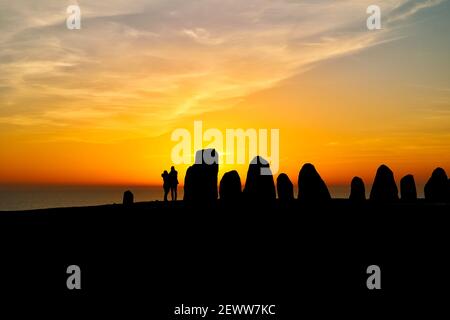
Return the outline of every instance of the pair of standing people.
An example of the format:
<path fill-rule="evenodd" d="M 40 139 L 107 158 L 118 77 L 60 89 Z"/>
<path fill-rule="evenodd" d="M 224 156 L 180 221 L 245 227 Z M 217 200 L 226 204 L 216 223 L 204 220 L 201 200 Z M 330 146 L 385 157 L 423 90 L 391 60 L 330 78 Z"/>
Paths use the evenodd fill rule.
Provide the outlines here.
<path fill-rule="evenodd" d="M 170 172 L 169 174 L 166 169 L 162 175 L 163 181 L 164 197 L 164 201 L 168 201 L 168 196 L 169 190 L 171 193 L 171 197 L 172 201 L 176 201 L 177 199 L 177 187 L 179 183 L 178 180 L 178 173 L 175 169 L 172 165 Z"/>

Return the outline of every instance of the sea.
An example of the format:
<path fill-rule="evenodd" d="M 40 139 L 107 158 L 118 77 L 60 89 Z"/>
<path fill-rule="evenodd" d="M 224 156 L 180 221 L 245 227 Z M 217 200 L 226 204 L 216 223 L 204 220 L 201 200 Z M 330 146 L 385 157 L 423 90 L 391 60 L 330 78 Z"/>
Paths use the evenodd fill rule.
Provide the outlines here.
<path fill-rule="evenodd" d="M 128 190 L 133 191 L 135 202 L 141 202 L 163 200 L 163 189 L 159 186 L 60 186 L 0 186 L 0 211 L 15 211 L 65 207 L 78 207 L 111 204 L 121 204 L 124 191 Z M 330 192 L 333 198 L 348 198 L 350 190 L 348 186 L 329 186 Z M 183 199 L 183 187 L 178 187 L 178 199 Z"/>
<path fill-rule="evenodd" d="M 163 200 L 163 191 L 162 187 L 154 186 L 55 186 L 0 186 L 0 211 L 14 211 L 64 207 L 77 207 L 101 205 L 107 204 L 122 203 L 123 195 L 124 191 L 131 190 L 134 195 L 135 202 L 143 202 L 148 201 Z M 178 196 L 181 200 L 183 196 L 183 192 L 182 188 L 178 188 Z"/>

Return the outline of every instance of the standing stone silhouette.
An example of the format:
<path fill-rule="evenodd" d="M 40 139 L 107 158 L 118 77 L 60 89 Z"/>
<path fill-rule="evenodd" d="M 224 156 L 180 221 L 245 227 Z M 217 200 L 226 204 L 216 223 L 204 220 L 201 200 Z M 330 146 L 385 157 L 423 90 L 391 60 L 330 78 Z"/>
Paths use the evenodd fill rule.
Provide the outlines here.
<path fill-rule="evenodd" d="M 298 199 L 303 201 L 314 202 L 328 200 L 332 199 L 331 198 L 329 191 L 325 183 L 320 176 L 313 165 L 309 163 L 304 164 L 299 173 L 298 180 Z"/>
<path fill-rule="evenodd" d="M 184 199 L 185 201 L 199 204 L 206 203 L 210 204 L 216 202 L 218 195 L 217 185 L 219 165 L 219 157 L 218 152 L 214 149 L 204 149 L 196 152 L 195 163 L 187 169 L 185 178 L 184 193 Z"/>
<path fill-rule="evenodd" d="M 401 200 L 406 201 L 413 201 L 417 200 L 417 192 L 416 187 L 415 180 L 413 175 L 410 174 L 405 176 L 400 180 L 400 190 Z"/>
<path fill-rule="evenodd" d="M 276 200 L 276 195 L 275 186 L 272 173 L 268 162 L 260 156 L 256 156 L 250 163 L 243 193 L 245 198 L 253 202 L 264 203 L 270 202 Z"/>
<path fill-rule="evenodd" d="M 133 205 L 134 201 L 134 196 L 132 192 L 128 190 L 124 192 L 123 197 L 123 205 L 125 206 L 129 206 Z"/>
<path fill-rule="evenodd" d="M 425 185 L 424 189 L 425 199 L 429 201 L 438 202 L 443 202 L 448 201 L 450 197 L 448 188 L 448 178 L 446 173 L 444 169 L 439 167 L 434 170 L 431 177 Z"/>
<path fill-rule="evenodd" d="M 283 202 L 287 202 L 293 200 L 294 198 L 294 190 L 293 185 L 287 174 L 283 173 L 282 173 L 278 176 L 277 181 L 277 185 L 278 199 Z"/>
<path fill-rule="evenodd" d="M 233 170 L 225 173 L 220 182 L 219 191 L 220 199 L 227 203 L 236 203 L 240 201 L 242 192 L 241 180 L 239 175 L 237 171 Z"/>
<path fill-rule="evenodd" d="M 382 202 L 392 202 L 398 200 L 398 189 L 395 181 L 393 171 L 383 164 L 378 169 L 376 173 L 370 195 L 370 200 Z"/>
<path fill-rule="evenodd" d="M 362 201 L 366 200 L 365 187 L 363 180 L 359 177 L 354 177 L 351 182 L 351 190 L 349 198 L 352 201 Z"/>

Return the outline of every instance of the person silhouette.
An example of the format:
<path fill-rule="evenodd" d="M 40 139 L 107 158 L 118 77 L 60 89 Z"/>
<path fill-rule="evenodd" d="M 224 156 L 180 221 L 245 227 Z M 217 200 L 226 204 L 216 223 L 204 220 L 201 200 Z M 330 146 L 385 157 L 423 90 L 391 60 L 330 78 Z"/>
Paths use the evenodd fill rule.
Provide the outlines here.
<path fill-rule="evenodd" d="M 164 201 L 166 202 L 169 200 L 167 199 L 169 191 L 171 187 L 170 182 L 170 177 L 168 172 L 166 171 L 168 170 L 164 170 L 164 171 L 161 176 L 162 176 L 163 180 L 164 197 Z"/>
<path fill-rule="evenodd" d="M 172 201 L 176 201 L 177 199 L 177 187 L 179 183 L 178 180 L 178 173 L 175 169 L 173 165 L 169 174 L 171 197 Z"/>

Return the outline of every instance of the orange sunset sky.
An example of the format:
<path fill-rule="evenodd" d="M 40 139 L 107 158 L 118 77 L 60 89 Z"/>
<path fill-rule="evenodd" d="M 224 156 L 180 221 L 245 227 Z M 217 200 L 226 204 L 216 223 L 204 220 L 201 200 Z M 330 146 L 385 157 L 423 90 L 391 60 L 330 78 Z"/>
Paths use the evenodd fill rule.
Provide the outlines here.
<path fill-rule="evenodd" d="M 347 185 L 356 174 L 370 184 L 378 166 L 383 162 L 392 168 L 397 180 L 411 172 L 422 185 L 438 165 L 450 171 L 450 1 L 370 0 L 315 1 L 261 0 L 191 0 L 29 1 L 0 1 L 0 184 L 155 185 L 161 183 L 161 172 L 171 167 L 172 131 L 177 128 L 193 129 L 193 120 L 202 120 L 204 128 L 280 129 L 280 172 L 286 172 L 294 182 L 303 163 L 312 161 L 328 185 Z M 82 12 L 82 30 L 67 30 L 65 23 L 68 4 L 78 4 Z M 382 8 L 382 30 L 368 31 L 366 7 L 376 3 Z M 244 181 L 247 166 L 220 165 L 220 177 L 226 171 L 236 168 Z M 181 182 L 187 166 L 178 166 Z"/>

